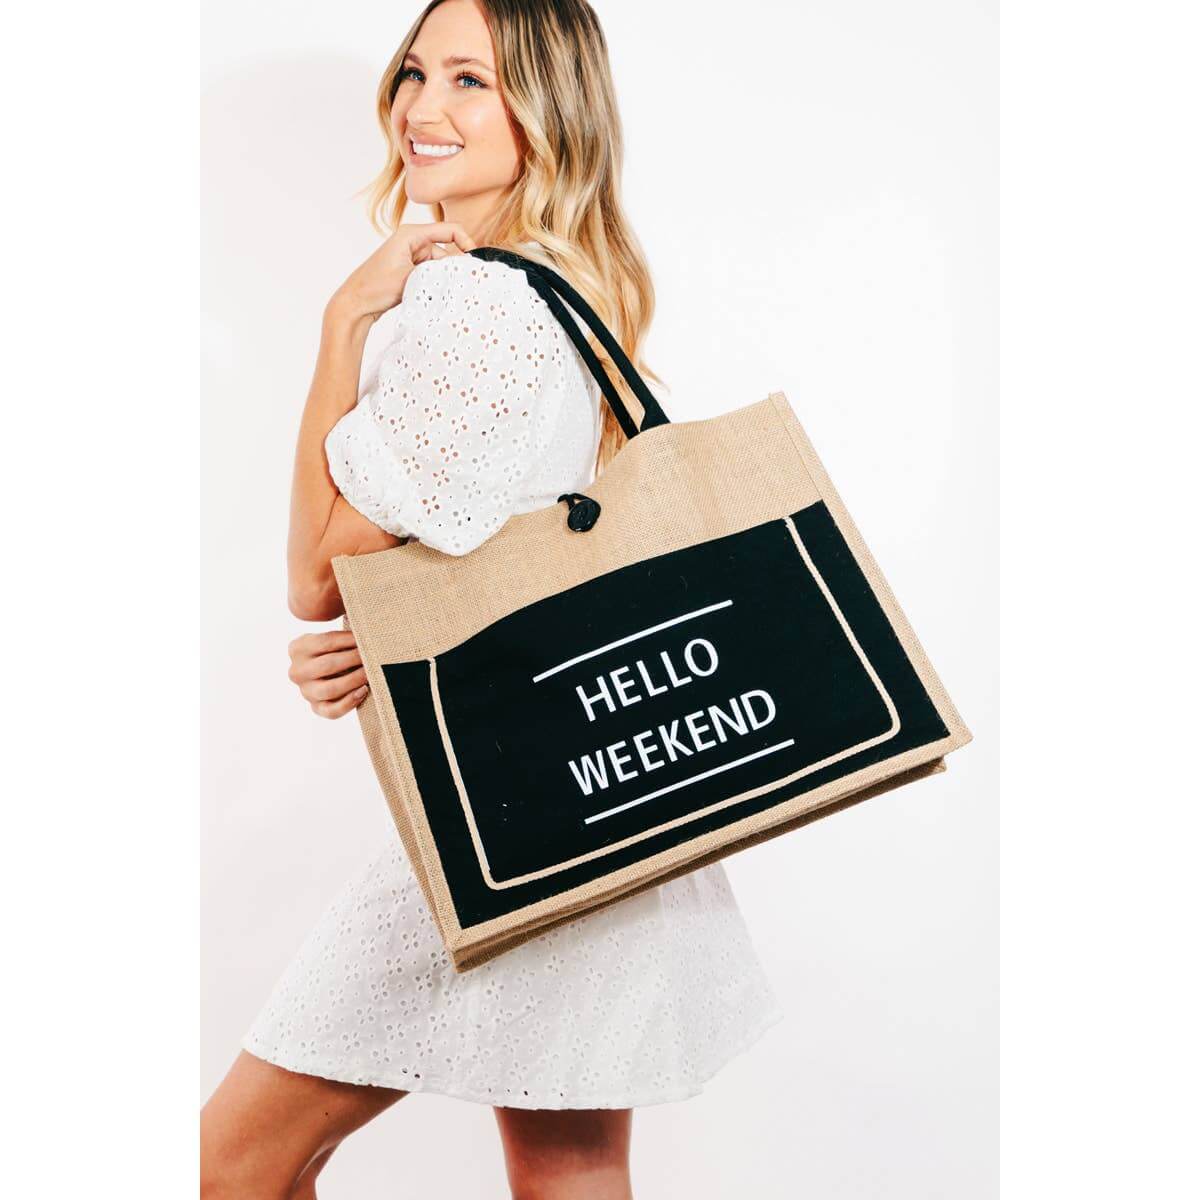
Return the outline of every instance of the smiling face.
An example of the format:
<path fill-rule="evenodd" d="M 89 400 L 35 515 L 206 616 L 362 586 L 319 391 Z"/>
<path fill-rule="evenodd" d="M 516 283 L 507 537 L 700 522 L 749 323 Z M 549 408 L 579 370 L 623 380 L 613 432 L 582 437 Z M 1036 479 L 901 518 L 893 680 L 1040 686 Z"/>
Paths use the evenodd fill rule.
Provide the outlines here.
<path fill-rule="evenodd" d="M 422 205 L 442 204 L 444 220 L 461 223 L 476 237 L 505 191 L 518 176 L 521 158 L 516 132 L 501 98 L 490 31 L 474 0 L 445 0 L 426 17 L 399 71 L 399 81 L 391 111 L 392 126 L 406 167 L 405 188 L 408 198 Z"/>

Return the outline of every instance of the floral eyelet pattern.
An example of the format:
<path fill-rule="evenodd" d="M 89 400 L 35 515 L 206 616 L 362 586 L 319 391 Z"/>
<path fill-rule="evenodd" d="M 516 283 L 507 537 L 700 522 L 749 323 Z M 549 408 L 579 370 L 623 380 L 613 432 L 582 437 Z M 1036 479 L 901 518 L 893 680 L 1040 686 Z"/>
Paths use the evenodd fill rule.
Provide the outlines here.
<path fill-rule="evenodd" d="M 565 486 L 582 487 L 592 480 L 599 430 L 599 390 L 573 343 L 519 268 L 462 254 L 421 263 L 409 275 L 392 339 L 379 358 L 358 403 L 332 429 L 324 442 L 332 479 L 347 501 L 375 524 L 400 538 L 413 537 L 451 555 L 464 555 L 495 533 L 511 515 L 553 505 Z"/>
<path fill-rule="evenodd" d="M 375 853 L 336 895 L 285 970 L 241 1043 L 249 1052 L 292 1070 L 355 1083 L 440 1093 L 493 1105 L 529 1108 L 624 1108 L 683 1099 L 697 1094 L 724 1063 L 747 1048 L 782 1016 L 720 862 L 703 867 L 544 933 L 464 973 L 454 972 L 405 851 L 397 840 Z"/>

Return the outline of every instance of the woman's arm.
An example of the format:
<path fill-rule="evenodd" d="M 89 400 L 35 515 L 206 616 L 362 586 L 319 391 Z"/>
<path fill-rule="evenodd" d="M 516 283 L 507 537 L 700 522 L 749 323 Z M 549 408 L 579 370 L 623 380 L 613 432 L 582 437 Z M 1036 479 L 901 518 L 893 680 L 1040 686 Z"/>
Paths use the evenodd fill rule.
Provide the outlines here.
<path fill-rule="evenodd" d="M 400 545 L 400 540 L 367 520 L 342 498 L 330 476 L 324 446 L 325 439 L 337 421 L 357 403 L 362 357 L 367 334 L 376 317 L 357 312 L 339 292 L 324 312 L 316 366 L 302 418 L 295 455 L 287 549 L 289 610 L 298 618 L 311 621 L 333 620 L 344 612 L 330 562 L 335 555 L 364 553 Z"/>
<path fill-rule="evenodd" d="M 453 222 L 400 226 L 340 287 L 324 311 L 317 361 L 300 428 L 295 455 L 287 552 L 289 610 L 300 619 L 312 621 L 333 620 L 345 612 L 330 562 L 335 555 L 367 553 L 400 545 L 400 539 L 375 525 L 342 498 L 329 472 L 324 443 L 334 424 L 357 404 L 362 357 L 368 331 L 377 318 L 400 301 L 407 277 L 417 263 L 447 254 L 437 243 L 449 243 L 458 254 L 475 246 L 463 227 Z"/>

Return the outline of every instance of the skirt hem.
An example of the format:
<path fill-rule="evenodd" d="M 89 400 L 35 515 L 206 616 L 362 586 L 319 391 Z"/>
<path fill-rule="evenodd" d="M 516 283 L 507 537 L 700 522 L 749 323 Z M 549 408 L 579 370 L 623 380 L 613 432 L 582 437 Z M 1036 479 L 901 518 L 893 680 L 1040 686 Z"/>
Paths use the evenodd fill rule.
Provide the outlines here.
<path fill-rule="evenodd" d="M 577 1109 L 632 1108 L 680 1101 L 697 1096 L 728 1062 L 744 1053 L 768 1030 L 784 1019 L 785 1013 L 779 1006 L 772 1006 L 758 1023 L 727 1050 L 719 1063 L 697 1079 L 670 1090 L 649 1095 L 630 1095 L 615 1099 L 610 1094 L 587 1098 L 573 1097 L 566 1099 L 562 1093 L 547 1098 L 531 1096 L 523 1089 L 521 1095 L 513 1095 L 513 1089 L 480 1091 L 462 1086 L 452 1081 L 424 1074 L 419 1077 L 386 1078 L 374 1072 L 353 1072 L 337 1064 L 296 1066 L 286 1054 L 262 1051 L 251 1032 L 242 1039 L 241 1048 L 258 1057 L 290 1071 L 358 1085 L 387 1087 L 411 1093 L 428 1093 L 445 1095 L 457 1099 L 500 1107 L 545 1110 Z"/>

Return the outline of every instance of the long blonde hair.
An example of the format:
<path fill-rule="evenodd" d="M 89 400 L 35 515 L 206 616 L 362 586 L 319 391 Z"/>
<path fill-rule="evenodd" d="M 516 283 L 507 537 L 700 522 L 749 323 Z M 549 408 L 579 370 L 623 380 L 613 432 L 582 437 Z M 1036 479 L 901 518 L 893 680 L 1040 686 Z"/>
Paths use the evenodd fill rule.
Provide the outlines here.
<path fill-rule="evenodd" d="M 523 168 L 498 209 L 481 244 L 502 246 L 547 264 L 565 276 L 597 312 L 643 377 L 663 383 L 641 360 L 640 349 L 654 312 L 654 290 L 646 260 L 619 202 L 624 140 L 603 32 L 592 7 L 584 0 L 478 0 L 492 35 L 501 90 L 523 149 Z M 386 165 L 369 187 L 369 214 L 373 226 L 382 234 L 401 225 L 407 202 L 404 165 L 390 119 L 400 68 L 426 17 L 443 0 L 430 0 L 386 67 L 377 91 L 377 114 L 389 148 Z M 596 463 L 597 476 L 627 440 L 608 402 L 601 396 L 602 425 Z M 641 410 L 611 359 L 591 333 L 587 338 L 636 421 Z M 434 220 L 444 220 L 441 204 L 434 204 Z M 535 242 L 537 251 L 521 244 Z"/>

